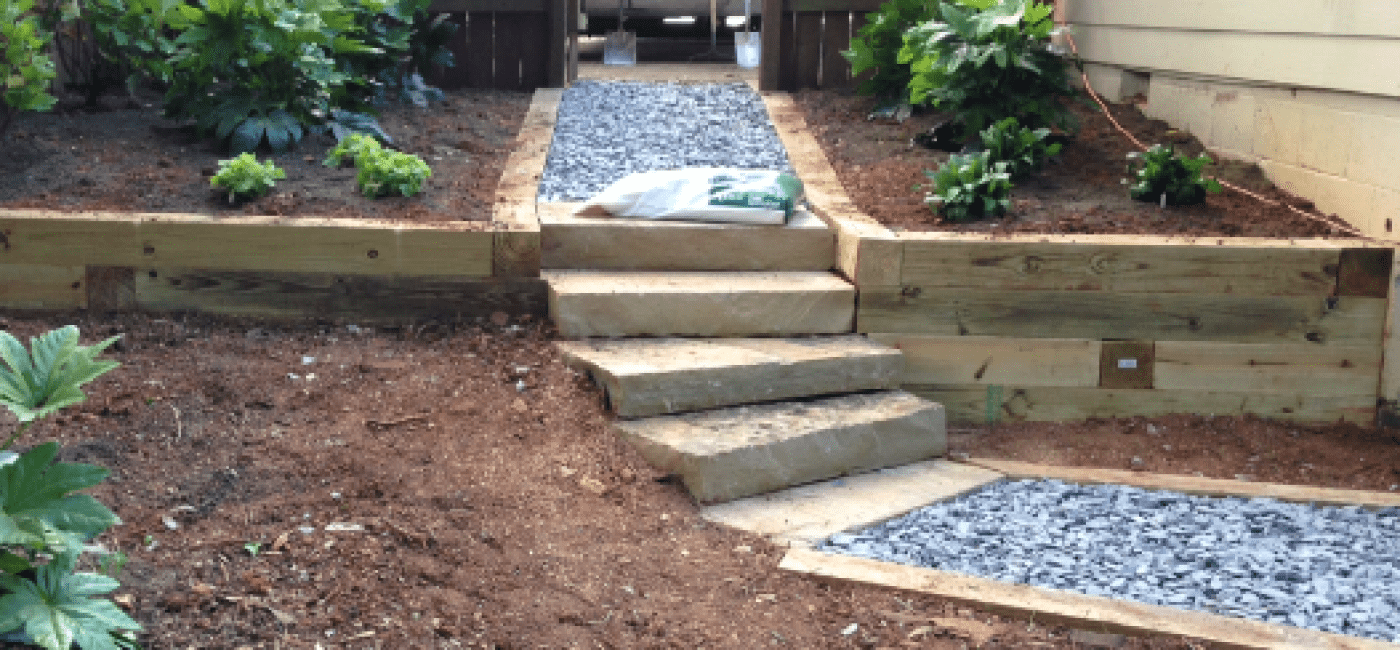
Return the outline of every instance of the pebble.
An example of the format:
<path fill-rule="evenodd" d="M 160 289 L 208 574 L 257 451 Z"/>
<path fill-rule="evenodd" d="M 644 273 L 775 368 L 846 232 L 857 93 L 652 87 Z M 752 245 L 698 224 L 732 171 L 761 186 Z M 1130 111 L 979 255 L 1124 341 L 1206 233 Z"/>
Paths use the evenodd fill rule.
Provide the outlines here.
<path fill-rule="evenodd" d="M 939 503 L 859 532 L 835 534 L 823 542 L 820 550 L 982 576 L 1010 582 L 1225 614 L 1386 641 L 1400 637 L 1400 530 L 1400 508 L 1316 507 L 1271 499 L 1211 498 L 1122 486 L 1083 486 L 1053 481 L 1004 481 L 950 501 Z"/>
<path fill-rule="evenodd" d="M 583 201 L 630 173 L 691 167 L 726 167 L 793 172 L 785 150 L 771 123 L 761 98 L 746 83 L 692 84 L 578 81 L 565 91 L 558 112 L 554 137 L 539 188 L 540 201 Z"/>

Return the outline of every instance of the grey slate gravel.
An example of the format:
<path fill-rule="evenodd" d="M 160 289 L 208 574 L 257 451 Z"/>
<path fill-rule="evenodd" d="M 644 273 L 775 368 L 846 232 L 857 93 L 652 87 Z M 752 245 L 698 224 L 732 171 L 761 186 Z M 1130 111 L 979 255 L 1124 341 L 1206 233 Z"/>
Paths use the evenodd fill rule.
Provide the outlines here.
<path fill-rule="evenodd" d="M 1228 615 L 1360 637 L 1400 642 L 1400 508 L 1367 510 L 1356 507 L 1317 507 L 1268 499 L 1212 498 L 1114 485 L 1084 486 L 1053 481 L 1003 481 L 951 501 L 935 504 L 858 533 L 832 535 L 819 550 L 969 574 L 1008 582 Z"/>
<path fill-rule="evenodd" d="M 539 201 L 583 201 L 630 173 L 690 167 L 726 167 L 793 172 L 787 154 L 772 125 L 760 97 L 747 84 L 692 84 L 578 81 L 565 91 L 559 108 L 554 136 L 539 189 Z"/>

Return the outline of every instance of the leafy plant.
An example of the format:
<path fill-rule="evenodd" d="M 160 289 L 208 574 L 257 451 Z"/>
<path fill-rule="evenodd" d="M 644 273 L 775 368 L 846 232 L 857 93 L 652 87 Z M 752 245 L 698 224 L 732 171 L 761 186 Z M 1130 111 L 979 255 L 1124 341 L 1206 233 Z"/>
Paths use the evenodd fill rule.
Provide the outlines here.
<path fill-rule="evenodd" d="M 955 154 L 935 172 L 925 172 L 931 182 L 925 202 L 937 213 L 952 221 L 966 221 L 1005 214 L 1009 207 L 1009 192 L 1011 188 L 1009 165 L 1003 161 L 993 161 L 986 151 L 974 154 L 962 155 Z"/>
<path fill-rule="evenodd" d="M 170 15 L 181 0 L 84 0 L 82 16 L 91 26 L 102 54 L 109 62 L 128 71 L 126 82 L 129 91 L 133 90 L 136 83 L 144 76 L 162 83 L 170 83 L 173 74 L 170 59 L 176 52 L 175 33 L 167 29 Z"/>
<path fill-rule="evenodd" d="M 420 192 L 423 183 L 431 174 L 431 169 L 422 159 L 417 156 L 392 150 L 382 149 L 362 156 L 356 159 L 356 165 L 359 169 L 357 176 L 357 185 L 364 195 L 373 198 L 395 195 L 410 197 Z"/>
<path fill-rule="evenodd" d="M 382 150 L 380 143 L 373 138 L 360 134 L 350 134 L 329 151 L 322 165 L 329 167 L 338 167 L 344 165 L 347 160 L 357 165 L 363 156 L 376 154 Z"/>
<path fill-rule="evenodd" d="M 1194 158 L 1180 156 L 1169 146 L 1155 145 L 1143 153 L 1130 153 L 1128 171 L 1132 179 L 1125 179 L 1125 184 L 1130 184 L 1130 195 L 1135 200 L 1159 203 L 1163 205 L 1188 205 L 1203 202 L 1207 193 L 1218 193 L 1223 189 L 1219 182 L 1201 177 L 1202 170 L 1213 162 L 1208 156 L 1204 155 Z"/>
<path fill-rule="evenodd" d="M 379 122 L 373 115 L 340 109 L 332 109 L 330 118 L 326 121 L 324 128 L 330 131 L 338 143 L 355 134 L 368 135 L 384 143 L 392 143 L 393 139 L 385 132 Z"/>
<path fill-rule="evenodd" d="M 98 484 L 109 474 L 106 469 L 84 464 L 55 462 L 60 445 L 50 441 L 0 464 L 0 588 L 0 633 L 18 636 L 47 650 L 68 650 L 75 644 L 84 650 L 109 650 L 140 647 L 128 635 L 142 627 L 106 598 L 95 598 L 116 589 L 120 583 L 106 575 L 75 571 L 84 544 L 121 520 L 93 497 L 75 492 Z M 32 338 L 29 351 L 9 333 L 0 332 L 0 400 L 21 423 L 2 447 L 7 448 L 37 420 L 85 399 L 80 387 L 119 364 L 95 358 L 117 338 L 81 347 L 77 328 L 69 326 Z"/>
<path fill-rule="evenodd" d="M 39 18 L 31 12 L 34 4 L 33 0 L 0 0 L 0 136 L 4 135 L 17 114 L 24 111 L 42 111 L 50 109 L 58 101 L 48 91 L 49 85 L 56 75 L 54 63 L 44 52 L 52 37 L 52 32 L 40 29 Z"/>
<path fill-rule="evenodd" d="M 287 175 L 271 161 L 262 164 L 252 153 L 244 153 L 232 159 L 219 161 L 219 171 L 211 178 L 210 185 L 228 191 L 228 202 L 234 203 L 264 195 L 275 186 L 276 180 L 285 179 Z"/>
<path fill-rule="evenodd" d="M 903 45 L 904 33 L 915 25 L 939 17 L 940 0 L 888 0 L 875 12 L 868 14 L 866 23 L 851 41 L 851 49 L 841 53 L 851 64 L 853 77 L 873 71 L 870 77 L 858 84 L 857 93 L 879 97 L 906 97 L 912 74 L 908 65 L 899 62 L 898 55 Z"/>
<path fill-rule="evenodd" d="M 1014 117 L 1029 129 L 1050 126 L 1073 128 L 1072 115 L 1059 99 L 1076 95 L 1066 76 L 1068 60 L 1051 50 L 1050 39 L 1055 33 L 1052 6 L 1033 0 L 999 0 L 982 10 L 945 1 L 940 4 L 940 17 L 916 25 L 907 31 L 897 61 L 911 66 L 912 76 L 909 86 L 909 100 L 916 105 L 927 104 L 956 112 L 972 134 L 1003 118 Z"/>
<path fill-rule="evenodd" d="M 1006 162 L 1013 181 L 1040 169 L 1048 158 L 1059 153 L 1062 147 L 1060 143 L 1046 143 L 1050 133 L 1048 128 L 1027 129 L 1019 125 L 1015 117 L 1008 117 L 986 128 L 980 135 L 983 149 L 990 155 L 991 160 Z"/>

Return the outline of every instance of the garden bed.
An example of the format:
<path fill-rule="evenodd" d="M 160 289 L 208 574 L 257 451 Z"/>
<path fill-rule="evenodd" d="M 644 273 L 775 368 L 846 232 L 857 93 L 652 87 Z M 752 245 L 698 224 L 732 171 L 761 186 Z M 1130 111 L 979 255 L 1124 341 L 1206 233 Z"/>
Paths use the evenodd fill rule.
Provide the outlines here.
<path fill-rule="evenodd" d="M 924 192 L 913 187 L 929 182 L 923 171 L 936 169 L 949 155 L 911 143 L 914 136 L 926 132 L 948 116 L 931 112 L 917 113 L 901 124 L 893 119 L 866 119 L 877 104 L 872 98 L 832 90 L 807 90 L 793 96 L 852 201 L 864 213 L 896 231 L 935 231 L 1068 234 L 1158 234 L 1162 235 L 1285 238 L 1345 236 L 1342 231 L 1231 191 L 1207 197 L 1205 205 L 1167 208 L 1131 200 L 1122 181 L 1126 176 L 1127 154 L 1135 149 L 1096 108 L 1072 105 L 1083 129 L 1046 168 L 1013 188 L 1011 213 L 1005 218 L 952 224 L 934 215 L 924 203 Z M 1198 155 L 1205 150 L 1194 136 L 1144 116 L 1135 104 L 1110 105 L 1115 117 L 1126 129 L 1147 144 L 1170 144 L 1183 154 Z M 1218 159 L 1206 172 L 1278 201 L 1310 210 L 1311 203 L 1277 190 L 1254 165 Z"/>
<path fill-rule="evenodd" d="M 94 109 L 70 107 L 51 113 L 24 113 L 9 131 L 0 166 L 0 209 L 30 208 L 67 212 L 88 211 L 191 214 L 215 217 L 240 216 L 326 217 L 399 222 L 491 221 L 498 184 L 531 101 L 530 93 L 459 90 L 425 108 L 397 104 L 385 107 L 379 121 L 399 149 L 422 157 L 434 170 L 423 194 L 410 198 L 367 199 L 357 192 L 353 168 L 328 168 L 320 164 L 334 141 L 328 136 L 312 136 L 287 152 L 260 156 L 273 161 L 288 174 L 267 197 L 234 207 L 208 184 L 219 160 L 233 157 L 191 129 L 161 118 L 158 96 L 144 96 L 141 103 L 108 96 Z"/>
<path fill-rule="evenodd" d="M 142 638 L 151 648 L 527 647 L 612 644 L 629 647 L 897 647 L 908 641 L 928 647 L 1082 647 L 1105 636 L 996 615 L 950 601 L 862 586 L 822 584 L 777 570 L 784 549 L 703 521 L 681 487 L 659 474 L 609 433 L 597 391 L 563 365 L 539 321 L 501 317 L 372 330 L 353 321 L 288 328 L 247 319 L 61 316 L 36 320 L 8 314 L 1 326 L 21 337 L 71 321 L 83 329 L 85 340 L 123 333 L 123 343 L 109 355 L 125 365 L 91 384 L 88 401 L 28 433 L 20 446 L 58 438 L 68 460 L 97 463 L 114 472 L 94 493 L 127 522 L 99 541 L 130 554 L 119 597 L 148 630 Z M 1382 490 L 1399 482 L 1400 447 L 1391 436 L 1349 426 L 1305 427 L 1249 419 L 1188 417 L 1102 421 L 1067 425 L 1019 424 L 952 432 L 953 453 L 1122 469 L 1137 455 L 1144 470 Z M 1187 639 L 1107 637 L 1127 648 L 1188 648 Z"/>

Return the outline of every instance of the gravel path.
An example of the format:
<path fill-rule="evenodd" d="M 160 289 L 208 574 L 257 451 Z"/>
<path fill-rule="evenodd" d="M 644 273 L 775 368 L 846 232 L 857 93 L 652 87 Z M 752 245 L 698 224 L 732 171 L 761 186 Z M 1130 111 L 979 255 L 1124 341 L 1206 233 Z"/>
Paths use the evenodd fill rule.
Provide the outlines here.
<path fill-rule="evenodd" d="M 819 550 L 981 576 L 1009 582 L 1223 614 L 1400 643 L 1400 508 L 1370 511 L 1355 507 L 1315 507 L 1267 499 L 1211 498 L 1121 486 L 1083 486 L 1055 481 L 1003 481 L 951 501 L 936 504 L 855 534 L 834 534 Z"/>
<path fill-rule="evenodd" d="M 785 149 L 771 124 L 761 98 L 746 84 L 690 84 L 578 81 L 565 91 L 559 110 L 554 137 L 539 189 L 540 201 L 583 201 L 629 173 L 690 167 L 728 167 L 792 172 Z"/>

